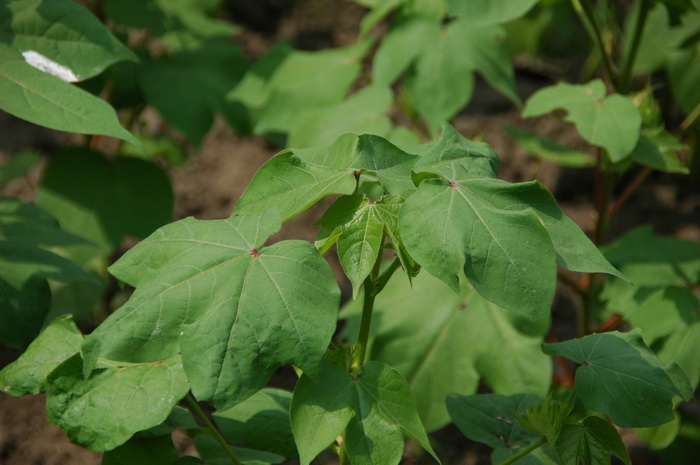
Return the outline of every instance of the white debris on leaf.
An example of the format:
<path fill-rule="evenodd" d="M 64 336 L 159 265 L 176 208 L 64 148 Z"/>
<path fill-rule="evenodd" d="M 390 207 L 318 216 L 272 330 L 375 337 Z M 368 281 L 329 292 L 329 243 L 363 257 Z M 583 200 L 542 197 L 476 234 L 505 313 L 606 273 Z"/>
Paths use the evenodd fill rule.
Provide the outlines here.
<path fill-rule="evenodd" d="M 42 71 L 50 74 L 66 82 L 77 82 L 81 80 L 71 69 L 52 60 L 37 52 L 32 50 L 21 52 L 26 62 L 31 66 Z"/>

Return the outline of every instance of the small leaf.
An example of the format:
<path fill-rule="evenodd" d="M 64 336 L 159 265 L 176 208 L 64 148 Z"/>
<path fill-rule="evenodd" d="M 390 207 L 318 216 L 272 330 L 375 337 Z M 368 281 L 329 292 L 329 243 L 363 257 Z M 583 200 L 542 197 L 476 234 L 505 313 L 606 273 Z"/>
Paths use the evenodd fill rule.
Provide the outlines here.
<path fill-rule="evenodd" d="M 140 146 L 140 141 L 120 125 L 114 110 L 109 104 L 97 97 L 56 77 L 30 66 L 19 52 L 11 46 L 0 44 L 0 94 L 4 95 L 0 103 L 0 109 L 33 123 L 57 130 L 85 134 L 96 134 L 115 137 Z"/>
<path fill-rule="evenodd" d="M 533 406 L 539 401 L 536 396 L 520 394 L 511 396 L 506 396 L 495 394 L 483 394 L 467 396 L 454 394 L 446 397 L 447 408 L 454 423 L 466 437 L 474 441 L 483 443 L 495 449 L 505 448 L 518 450 L 527 446 L 539 438 L 538 434 L 528 432 L 518 424 L 517 417 L 524 415 L 529 407 Z"/>
<path fill-rule="evenodd" d="M 620 162 L 629 155 L 637 144 L 640 135 L 641 117 L 638 110 L 629 98 L 618 94 L 605 97 L 605 87 L 602 80 L 596 79 L 584 85 L 573 85 L 562 83 L 538 91 L 528 100 L 522 113 L 522 117 L 532 117 L 548 113 L 560 107 L 568 112 L 567 121 L 574 123 L 582 136 L 591 143 L 605 148 L 613 162 Z"/>
<path fill-rule="evenodd" d="M 346 450 L 351 461 L 355 465 L 380 463 L 388 465 L 400 463 L 403 451 L 403 435 L 412 438 L 437 459 L 417 414 L 409 387 L 401 375 L 389 366 L 376 362 L 368 362 L 355 378 L 331 362 L 324 362 L 317 382 L 306 376 L 302 376 L 295 390 L 291 408 L 291 421 L 302 464 L 306 465 L 347 427 L 347 434 L 344 439 Z"/>
<path fill-rule="evenodd" d="M 65 315 L 51 322 L 16 361 L 8 365 L 0 371 L 0 388 L 4 393 L 16 396 L 30 394 L 37 394 L 44 391 L 47 376 L 64 361 L 79 352 L 83 339 L 82 335 L 69 314 Z"/>
<path fill-rule="evenodd" d="M 291 429 L 289 413 L 292 396 L 290 392 L 278 389 L 265 388 L 241 403 L 225 411 L 214 412 L 213 417 L 225 438 L 231 443 L 241 443 L 252 449 L 271 452 L 283 456 L 288 460 L 292 460 L 298 456 Z M 274 430 L 274 434 L 269 433 Z"/>
<path fill-rule="evenodd" d="M 316 224 L 322 226 L 317 243 L 317 247 L 322 244 L 321 250 L 326 249 L 330 246 L 329 241 L 323 241 L 330 236 L 337 241 L 338 254 L 341 264 L 353 287 L 353 298 L 355 298 L 363 282 L 373 269 L 379 255 L 382 245 L 384 225 L 376 212 L 376 204 L 363 195 L 343 196 L 331 205 L 323 216 Z"/>
<path fill-rule="evenodd" d="M 79 355 L 75 355 L 64 362 L 49 375 L 47 389 L 47 408 L 48 420 L 65 430 L 73 442 L 96 451 L 111 450 L 127 441 L 135 433 L 162 423 L 176 404 L 187 392 L 189 388 L 180 357 L 176 356 L 153 363 L 120 365 L 120 362 L 110 362 L 108 367 L 95 369 L 88 378 L 83 378 L 83 363 Z"/>
<path fill-rule="evenodd" d="M 659 127 L 658 129 L 644 129 L 631 157 L 636 162 L 664 172 L 689 174 L 690 169 L 681 163 L 676 152 L 682 150 L 687 149 L 687 147 L 672 135 Z"/>
<path fill-rule="evenodd" d="M 575 385 L 579 397 L 587 408 L 607 414 L 621 427 L 639 427 L 654 426 L 673 420 L 672 398 L 677 396 L 687 400 L 692 396 L 692 389 L 687 377 L 680 367 L 674 363 L 664 365 L 642 341 L 639 330 L 628 333 L 614 333 L 597 334 L 560 343 L 542 345 L 549 354 L 562 356 L 581 364 L 576 373 Z"/>
<path fill-rule="evenodd" d="M 580 465 L 610 465 L 610 453 L 614 454 L 627 465 L 631 465 L 631 460 L 620 435 L 615 427 L 603 419 L 593 416 L 589 416 L 580 424 L 572 424 L 564 425 L 555 446 L 557 452 L 561 458 L 563 464 Z"/>

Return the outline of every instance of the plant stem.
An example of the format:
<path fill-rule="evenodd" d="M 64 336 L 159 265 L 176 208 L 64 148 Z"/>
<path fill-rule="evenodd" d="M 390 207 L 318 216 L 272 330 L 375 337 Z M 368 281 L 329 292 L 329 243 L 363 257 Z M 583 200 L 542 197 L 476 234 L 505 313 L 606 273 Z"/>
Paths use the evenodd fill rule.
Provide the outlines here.
<path fill-rule="evenodd" d="M 694 125 L 700 117 L 700 101 L 691 111 L 687 116 L 682 122 L 680 126 L 680 132 L 684 132 Z"/>
<path fill-rule="evenodd" d="M 616 75 L 613 64 L 602 37 L 602 34 L 595 19 L 593 8 L 588 0 L 571 0 L 572 6 L 580 19 L 591 38 L 600 51 L 605 68 L 609 78 L 610 82 L 615 82 Z"/>
<path fill-rule="evenodd" d="M 360 327 L 357 344 L 356 344 L 351 367 L 353 371 L 358 370 L 364 363 L 369 336 L 374 302 L 376 294 L 375 289 L 374 282 L 369 275 L 364 282 L 364 288 L 363 307 Z"/>
<path fill-rule="evenodd" d="M 509 465 L 514 463 L 527 455 L 543 445 L 547 442 L 546 437 L 542 437 L 519 452 L 508 459 L 500 463 L 500 465 Z"/>
<path fill-rule="evenodd" d="M 215 426 L 199 406 L 196 401 L 188 391 L 185 398 L 194 412 L 201 420 L 210 433 L 217 441 L 224 450 L 227 455 L 235 465 L 241 465 L 241 463 L 229 445 Z"/>
<path fill-rule="evenodd" d="M 629 90 L 634 64 L 636 60 L 640 46 L 642 35 L 646 22 L 650 8 L 650 0 L 640 0 L 639 12 L 636 20 L 631 47 L 625 61 L 624 65 L 617 87 L 617 91 L 623 94 L 627 93 Z"/>

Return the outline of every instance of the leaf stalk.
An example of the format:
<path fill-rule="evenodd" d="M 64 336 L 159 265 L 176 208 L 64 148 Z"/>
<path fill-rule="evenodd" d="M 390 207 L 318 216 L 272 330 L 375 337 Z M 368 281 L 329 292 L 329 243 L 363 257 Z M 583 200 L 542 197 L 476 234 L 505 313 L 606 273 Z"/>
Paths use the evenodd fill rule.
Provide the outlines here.
<path fill-rule="evenodd" d="M 604 66 L 610 82 L 615 82 L 616 74 L 614 70 L 614 65 L 605 45 L 601 31 L 597 23 L 592 6 L 588 0 L 571 0 L 572 6 L 574 10 L 579 17 L 589 35 L 601 54 Z"/>
<path fill-rule="evenodd" d="M 547 442 L 546 438 L 544 436 L 539 439 L 508 459 L 500 463 L 500 465 L 510 465 L 523 458 L 535 450 L 543 445 Z"/>
<path fill-rule="evenodd" d="M 188 392 L 185 397 L 186 400 L 197 417 L 202 421 L 209 432 L 221 446 L 234 465 L 242 465 L 240 461 L 214 424 L 211 421 L 203 411 L 191 394 Z"/>
<path fill-rule="evenodd" d="M 650 0 L 641 0 L 639 12 L 636 20 L 631 47 L 625 61 L 623 68 L 617 87 L 618 92 L 624 94 L 629 91 L 634 66 L 640 47 L 642 35 L 646 22 L 650 8 Z"/>

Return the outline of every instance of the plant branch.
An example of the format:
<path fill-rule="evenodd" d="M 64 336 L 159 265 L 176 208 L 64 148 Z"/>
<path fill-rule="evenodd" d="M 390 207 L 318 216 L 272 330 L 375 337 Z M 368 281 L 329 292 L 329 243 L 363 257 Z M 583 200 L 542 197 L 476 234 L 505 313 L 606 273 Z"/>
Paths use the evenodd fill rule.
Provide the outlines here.
<path fill-rule="evenodd" d="M 680 132 L 685 132 L 697 122 L 700 117 L 700 101 L 685 118 L 680 125 Z"/>
<path fill-rule="evenodd" d="M 628 92 L 629 90 L 633 70 L 640 47 L 642 35 L 646 22 L 650 8 L 650 0 L 641 0 L 633 34 L 632 43 L 626 58 L 621 75 L 620 76 L 617 87 L 618 92 L 624 94 Z"/>
<path fill-rule="evenodd" d="M 196 401 L 188 391 L 185 397 L 186 400 L 194 412 L 201 420 L 209 431 L 209 432 L 216 440 L 224 450 L 227 455 L 235 465 L 241 465 L 240 461 L 214 424 L 211 421 L 199 406 Z"/>
<path fill-rule="evenodd" d="M 589 0 L 571 0 L 572 6 L 577 14 L 594 43 L 600 51 L 605 68 L 609 78 L 610 82 L 615 82 L 616 74 L 614 71 L 614 66 L 605 46 L 600 29 L 595 19 L 594 12 Z"/>
<path fill-rule="evenodd" d="M 547 442 L 546 438 L 544 436 L 539 439 L 517 453 L 508 459 L 500 463 L 500 465 L 509 465 L 514 463 L 532 452 L 543 445 Z"/>
<path fill-rule="evenodd" d="M 648 167 L 646 167 L 638 173 L 632 181 L 626 188 L 622 194 L 616 199 L 612 203 L 610 207 L 607 212 L 608 219 L 610 219 L 615 213 L 628 199 L 636 190 L 647 177 L 648 177 L 652 170 Z"/>

